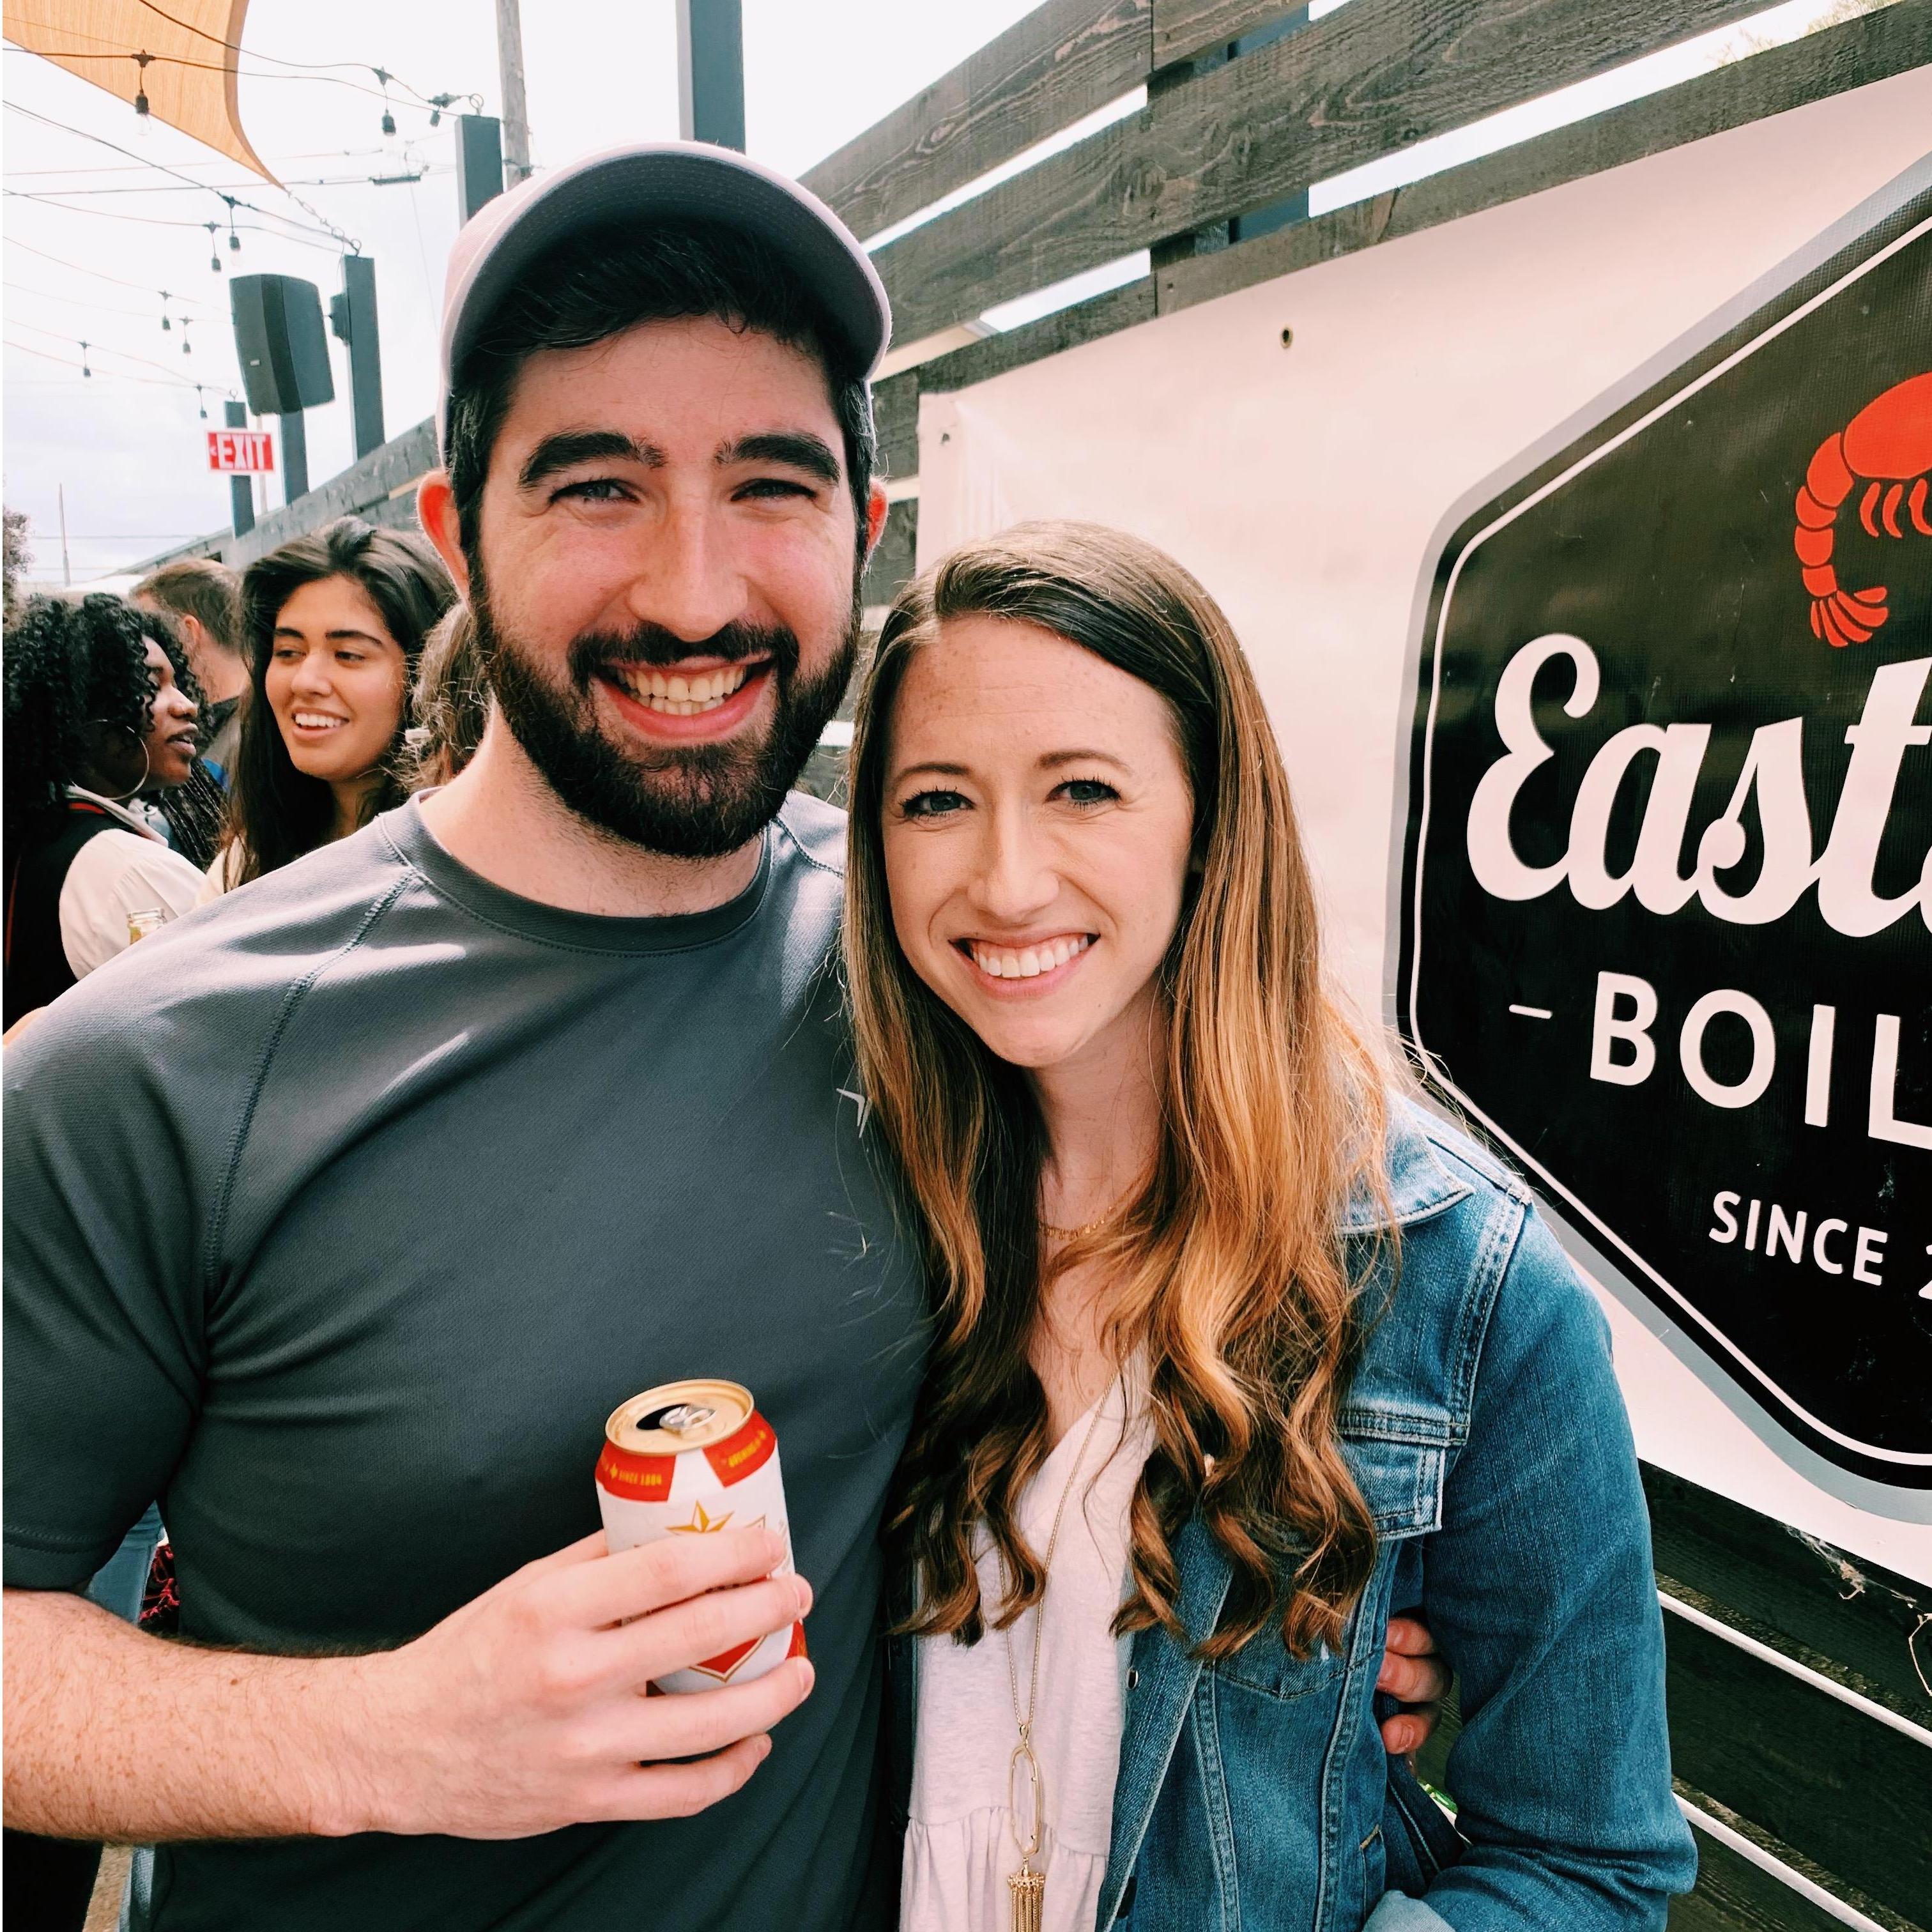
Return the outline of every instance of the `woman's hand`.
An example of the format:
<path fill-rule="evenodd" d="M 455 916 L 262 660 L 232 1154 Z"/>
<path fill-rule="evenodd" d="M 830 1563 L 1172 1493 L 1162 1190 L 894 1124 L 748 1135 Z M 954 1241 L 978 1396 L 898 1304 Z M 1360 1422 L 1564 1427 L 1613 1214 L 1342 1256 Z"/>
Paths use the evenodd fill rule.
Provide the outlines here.
<path fill-rule="evenodd" d="M 1390 1619 L 1386 1631 L 1384 1653 L 1376 1684 L 1377 1690 L 1396 1698 L 1405 1708 L 1383 1720 L 1379 1728 L 1388 1754 L 1406 1758 L 1412 1770 L 1417 1754 L 1432 1732 L 1439 1715 L 1441 1702 L 1451 1682 L 1451 1673 L 1437 1654 L 1435 1642 L 1426 1625 L 1415 1618 L 1399 1616 Z"/>

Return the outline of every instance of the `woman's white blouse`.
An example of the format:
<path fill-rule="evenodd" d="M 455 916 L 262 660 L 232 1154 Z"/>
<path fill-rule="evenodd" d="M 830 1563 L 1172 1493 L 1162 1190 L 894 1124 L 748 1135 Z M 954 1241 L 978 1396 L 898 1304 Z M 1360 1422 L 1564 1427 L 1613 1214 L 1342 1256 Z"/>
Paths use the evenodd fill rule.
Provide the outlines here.
<path fill-rule="evenodd" d="M 1019 1523 L 1030 1547 L 1043 1556 L 1064 1486 L 1073 1479 L 1045 1599 L 1033 1744 L 1042 1773 L 1046 1824 L 1036 1864 L 1046 1873 L 1043 1932 L 1092 1932 L 1107 1862 L 1130 1639 L 1114 1637 L 1109 1626 L 1126 1594 L 1130 1503 L 1152 1442 L 1143 1401 L 1117 1381 L 1105 1398 L 1077 1474 L 1073 1472 L 1093 1411 L 1067 1430 L 1020 1500 Z M 901 1887 L 903 1932 L 1006 1932 L 1012 1921 L 1007 1877 L 1020 1864 L 1007 1780 L 1017 1734 L 1008 1670 L 1008 1640 L 1024 1709 L 1039 1611 L 1030 1611 L 1005 1634 L 992 1630 L 970 1648 L 945 1637 L 920 1640 L 916 1756 Z M 1001 1595 L 997 1558 L 982 1533 L 978 1569 L 983 1602 L 996 1606 Z M 1026 1804 L 1024 1772 L 1018 1779 L 1021 1804 Z"/>

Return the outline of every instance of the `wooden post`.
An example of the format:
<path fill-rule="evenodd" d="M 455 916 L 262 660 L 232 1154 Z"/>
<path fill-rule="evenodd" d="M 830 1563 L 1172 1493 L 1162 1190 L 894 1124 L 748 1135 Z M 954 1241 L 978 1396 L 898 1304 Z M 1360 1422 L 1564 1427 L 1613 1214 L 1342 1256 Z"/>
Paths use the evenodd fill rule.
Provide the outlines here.
<path fill-rule="evenodd" d="M 514 188 L 528 177 L 532 171 L 520 25 L 519 0 L 496 0 L 496 23 L 502 112 L 502 184 L 506 189 Z"/>

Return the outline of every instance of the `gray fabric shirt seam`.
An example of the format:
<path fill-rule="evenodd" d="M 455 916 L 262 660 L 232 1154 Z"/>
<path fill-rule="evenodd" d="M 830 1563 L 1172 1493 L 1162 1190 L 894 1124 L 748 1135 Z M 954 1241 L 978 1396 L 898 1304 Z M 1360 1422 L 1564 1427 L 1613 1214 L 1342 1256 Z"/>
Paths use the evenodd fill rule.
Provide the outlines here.
<path fill-rule="evenodd" d="M 204 1305 L 218 1285 L 220 1256 L 236 1180 L 258 1104 L 278 1048 L 296 1009 L 326 971 L 358 946 L 410 884 L 415 868 L 410 868 L 369 907 L 356 929 L 344 944 L 319 960 L 289 986 L 261 1054 L 224 1168 L 205 1242 L 200 1274 Z"/>

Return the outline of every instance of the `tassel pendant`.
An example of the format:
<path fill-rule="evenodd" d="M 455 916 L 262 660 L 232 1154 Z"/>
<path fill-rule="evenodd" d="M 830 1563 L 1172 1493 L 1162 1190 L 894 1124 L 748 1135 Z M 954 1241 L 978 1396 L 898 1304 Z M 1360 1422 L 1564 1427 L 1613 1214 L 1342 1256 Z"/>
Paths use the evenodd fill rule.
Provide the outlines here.
<path fill-rule="evenodd" d="M 1029 1862 L 1024 1860 L 1019 1870 L 1010 1875 L 1007 1880 L 1012 1898 L 1012 1932 L 1042 1932 L 1045 1874 L 1032 1868 Z"/>

